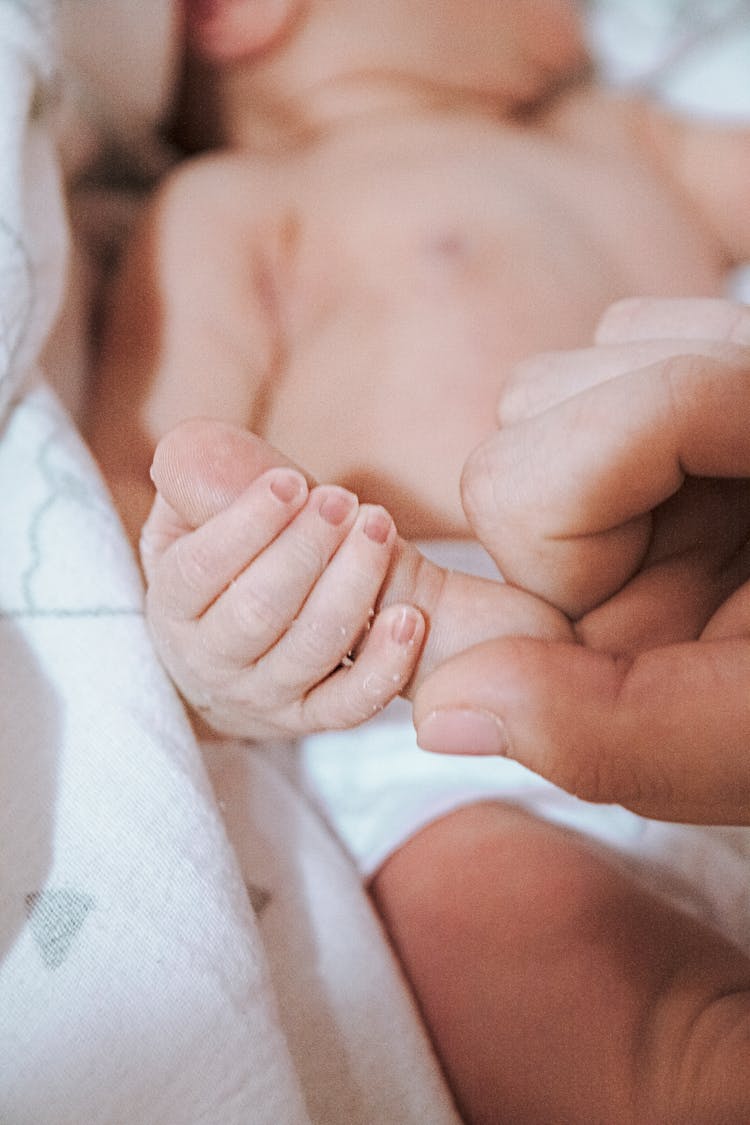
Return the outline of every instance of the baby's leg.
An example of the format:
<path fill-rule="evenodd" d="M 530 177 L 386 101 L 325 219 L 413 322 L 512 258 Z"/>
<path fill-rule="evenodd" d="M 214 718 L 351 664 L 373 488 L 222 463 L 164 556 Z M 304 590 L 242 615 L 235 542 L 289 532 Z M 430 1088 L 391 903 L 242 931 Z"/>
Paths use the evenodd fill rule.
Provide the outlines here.
<path fill-rule="evenodd" d="M 506 805 L 489 803 L 462 809 L 426 827 L 387 861 L 373 881 L 373 896 L 409 978 L 462 1113 L 468 1122 L 554 1123 L 604 1125 L 746 1124 L 750 1119 L 750 961 L 721 938 L 654 897 L 577 836 Z"/>
<path fill-rule="evenodd" d="M 172 431 L 158 446 L 152 472 L 159 496 L 144 529 L 141 552 L 151 586 L 152 622 L 161 650 L 173 655 L 192 646 L 195 657 L 188 675 L 174 678 L 194 683 L 197 690 L 181 685 L 191 703 L 200 686 L 200 662 L 211 679 L 214 725 L 237 734 L 256 735 L 256 728 L 241 728 L 250 695 L 237 694 L 238 676 L 261 656 L 265 661 L 272 640 L 264 629 L 262 643 L 250 645 L 242 620 L 257 601 L 275 610 L 274 582 L 283 584 L 286 572 L 299 563 L 303 525 L 320 539 L 313 519 L 304 524 L 304 509 L 280 536 L 270 526 L 266 558 L 257 561 L 256 527 L 260 518 L 253 486 L 269 468 L 290 463 L 263 440 L 243 430 L 214 422 L 189 422 Z M 316 557 L 322 550 L 328 560 L 318 577 L 317 596 L 300 599 L 296 583 L 294 594 L 308 615 L 317 604 L 317 617 L 311 623 L 322 637 L 340 606 L 337 589 L 343 589 L 355 564 L 369 576 L 371 588 L 363 603 L 365 623 L 369 606 L 378 609 L 373 628 L 397 606 L 415 608 L 427 626 L 427 638 L 420 653 L 419 644 L 410 656 L 417 669 L 407 681 L 405 664 L 389 669 L 390 694 L 414 686 L 424 674 L 460 648 L 508 633 L 568 639 L 570 627 L 561 613 L 523 591 L 495 582 L 444 571 L 425 560 L 413 546 L 396 537 L 392 527 L 385 545 L 389 556 L 378 555 L 376 572 L 375 548 L 370 544 L 371 565 L 362 560 L 363 539 L 357 551 L 351 537 L 344 538 L 348 523 L 333 534 L 325 528 L 326 544 L 314 544 Z M 329 674 L 337 664 L 335 660 L 318 675 L 324 696 L 305 686 L 303 698 L 287 700 L 288 732 L 354 725 L 350 711 L 342 707 L 340 692 L 333 707 Z M 213 622 L 224 621 L 221 653 L 211 639 L 210 622 L 203 621 L 201 638 L 186 633 L 197 614 L 180 604 L 171 610 L 179 584 L 197 607 L 207 606 Z M 227 722 L 222 722 L 222 693 L 206 656 L 206 639 L 219 664 L 229 652 L 235 655 L 223 682 L 231 680 L 232 700 L 226 692 Z M 373 634 L 364 646 L 361 672 L 373 647 Z M 235 538 L 240 545 L 236 559 L 224 557 Z M 261 598 L 249 572 L 262 574 Z M 244 539 L 249 537 L 255 546 L 242 555 Z M 382 680 L 370 666 L 368 683 Z M 208 582 L 196 597 L 195 582 Z M 372 705 L 359 715 L 359 721 L 372 713 Z M 236 637 L 226 635 L 236 620 Z M 271 678 L 279 679 L 277 660 Z M 358 672 L 347 680 L 353 688 Z"/>
<path fill-rule="evenodd" d="M 729 262 L 733 264 L 744 264 L 750 257 L 750 209 L 748 205 L 748 183 L 750 179 L 750 128 L 746 123 L 731 125 L 672 115 L 655 106 L 643 107 L 657 151 L 666 162 L 670 175 L 703 220 L 708 230 L 716 235 Z"/>
<path fill-rule="evenodd" d="M 743 1123 L 750 1121 L 750 963 L 726 942 L 655 899 L 573 835 L 502 805 L 489 803 L 461 810 L 423 830 L 388 860 L 374 880 L 373 894 L 412 984 L 453 1089 L 469 1121 L 605 1123 Z M 194 529 L 207 527 L 266 469 L 289 461 L 251 434 L 215 423 L 189 423 L 161 443 L 154 466 L 154 480 L 177 522 L 152 517 L 147 535 L 157 552 Z M 406 544 L 401 544 L 381 592 L 381 604 L 389 599 L 421 606 L 430 626 L 419 671 L 489 631 L 565 631 L 565 624 L 546 606 L 495 583 L 482 584 L 434 569 Z"/>

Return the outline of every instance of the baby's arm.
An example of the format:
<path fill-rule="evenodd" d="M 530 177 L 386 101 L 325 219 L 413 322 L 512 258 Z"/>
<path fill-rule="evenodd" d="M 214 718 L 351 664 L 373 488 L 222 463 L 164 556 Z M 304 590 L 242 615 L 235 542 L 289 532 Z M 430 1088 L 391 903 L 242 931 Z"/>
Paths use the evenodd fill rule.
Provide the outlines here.
<path fill-rule="evenodd" d="M 443 570 L 424 559 L 412 545 L 398 538 L 389 516 L 380 508 L 364 505 L 340 488 L 310 487 L 286 459 L 254 434 L 218 423 L 193 421 L 176 428 L 158 446 L 152 474 L 159 494 L 142 536 L 142 557 L 149 584 L 148 613 L 155 641 L 167 668 L 188 702 L 218 731 L 249 737 L 303 733 L 318 729 L 349 727 L 368 718 L 400 692 L 409 693 L 433 667 L 463 648 L 497 636 L 523 634 L 558 640 L 572 638 L 567 619 L 547 604 L 516 588 Z M 329 503 L 339 520 L 332 526 L 323 511 Z M 345 659 L 353 645 L 357 649 L 353 663 Z"/>
<path fill-rule="evenodd" d="M 266 166 L 239 163 L 230 156 L 218 156 L 184 164 L 158 188 L 127 247 L 105 313 L 87 435 L 110 486 L 129 535 L 135 544 L 154 498 L 149 469 L 158 437 L 183 419 L 195 416 L 215 417 L 252 426 L 278 353 L 276 321 L 268 293 L 278 209 Z"/>
<path fill-rule="evenodd" d="M 644 109 L 645 130 L 664 162 L 668 173 L 687 201 L 715 235 L 730 264 L 740 264 L 750 260 L 750 126 L 726 125 L 674 115 L 653 106 Z"/>
<path fill-rule="evenodd" d="M 564 618 L 529 596 L 489 583 L 446 575 L 397 538 L 390 516 L 337 487 L 311 488 L 301 475 L 263 476 L 264 471 L 285 462 L 244 428 L 261 427 L 264 395 L 281 359 L 273 283 L 284 236 L 280 189 L 270 168 L 223 155 L 186 166 L 159 191 L 126 256 L 105 330 L 89 435 L 132 539 L 136 542 L 154 497 L 149 468 L 159 437 L 184 420 L 202 415 L 240 428 L 212 426 L 209 455 L 202 461 L 200 442 L 181 446 L 182 477 L 169 474 L 168 441 L 156 461 L 156 482 L 161 493 L 145 531 L 144 567 L 149 584 L 147 613 L 164 662 L 185 696 L 214 728 L 252 737 L 355 725 L 386 704 L 420 671 L 471 642 L 506 631 L 567 635 Z M 238 474 L 212 509 L 196 519 L 186 518 L 201 491 L 235 463 Z M 345 659 L 354 646 L 358 652 L 353 667 Z M 426 624 L 430 641 L 421 655 Z"/>

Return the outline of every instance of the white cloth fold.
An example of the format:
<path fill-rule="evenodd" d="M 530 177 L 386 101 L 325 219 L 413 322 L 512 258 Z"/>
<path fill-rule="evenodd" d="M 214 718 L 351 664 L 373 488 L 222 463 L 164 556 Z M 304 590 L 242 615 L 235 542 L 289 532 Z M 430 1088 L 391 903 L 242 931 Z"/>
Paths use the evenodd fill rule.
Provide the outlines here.
<path fill-rule="evenodd" d="M 64 385 L 76 365 L 85 374 L 88 294 L 85 258 L 65 267 L 71 228 L 65 216 L 61 170 L 78 179 L 105 152 L 141 143 L 150 158 L 153 130 L 168 103 L 176 61 L 176 0 L 0 0 L 0 1121 L 21 1125 L 313 1125 L 456 1125 L 457 1116 L 406 987 L 354 869 L 303 793 L 262 753 L 219 742 L 200 752 L 179 701 L 153 654 L 142 614 L 140 577 L 102 482 L 71 418 L 43 381 Z M 65 290 L 68 333 L 48 338 Z M 62 138 L 62 161 L 55 153 L 55 135 Z"/>
<path fill-rule="evenodd" d="M 179 700 L 154 656 L 143 618 L 141 579 L 98 471 L 67 412 L 45 384 L 37 360 L 60 304 L 69 234 L 52 134 L 62 118 L 74 173 L 113 142 L 109 126 L 117 100 L 117 82 L 108 85 L 93 119 L 79 121 L 97 91 L 93 64 L 69 102 L 56 52 L 53 10 L 119 35 L 108 47 L 95 35 L 88 42 L 106 60 L 117 47 L 123 60 L 128 13 L 144 39 L 147 12 L 161 28 L 168 4 L 0 2 L 0 512 L 0 1120 L 18 1125 L 248 1125 L 390 1125 L 391 1121 L 453 1125 L 456 1116 L 407 990 L 354 873 L 300 795 L 284 788 L 269 771 L 255 773 L 234 793 L 239 848 L 233 848 L 201 754 Z M 157 117 L 163 82 L 126 101 L 131 134 Z M 44 349 L 45 375 L 62 384 L 76 348 L 61 347 L 58 335 Z M 272 975 L 258 916 L 272 924 Z M 256 819 L 260 809 L 277 828 L 271 846 Z M 76 292 L 68 310 L 86 317 L 86 293 Z M 391 1020 L 403 1043 L 396 1052 L 386 1032 Z M 86 344 L 83 320 L 69 338 Z M 381 1031 L 368 1043 L 367 1023 Z M 315 929 L 317 948 L 302 939 Z"/>

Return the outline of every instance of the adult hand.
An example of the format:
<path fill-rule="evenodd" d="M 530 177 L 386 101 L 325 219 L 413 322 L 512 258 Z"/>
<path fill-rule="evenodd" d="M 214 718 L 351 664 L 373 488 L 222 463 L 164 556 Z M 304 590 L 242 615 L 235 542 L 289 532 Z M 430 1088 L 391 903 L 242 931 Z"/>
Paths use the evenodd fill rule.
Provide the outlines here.
<path fill-rule="evenodd" d="M 750 823 L 750 308 L 728 302 L 643 300 L 615 305 L 600 324 L 595 347 L 582 352 L 539 357 L 520 368 L 500 406 L 501 429 L 470 458 L 464 477 L 464 503 L 476 531 L 508 579 L 562 607 L 575 623 L 579 645 L 516 638 L 491 641 L 455 657 L 425 680 L 416 697 L 414 715 L 420 744 L 427 750 L 493 752 L 512 757 L 584 799 L 620 803 L 645 815 L 700 823 Z"/>

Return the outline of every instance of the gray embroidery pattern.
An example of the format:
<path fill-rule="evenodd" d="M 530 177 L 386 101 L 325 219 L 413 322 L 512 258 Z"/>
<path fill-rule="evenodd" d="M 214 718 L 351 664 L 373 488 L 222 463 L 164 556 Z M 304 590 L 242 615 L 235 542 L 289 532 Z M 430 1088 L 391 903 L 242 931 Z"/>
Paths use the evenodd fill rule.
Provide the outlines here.
<path fill-rule="evenodd" d="M 42 495 L 27 515 L 22 533 L 26 541 L 25 562 L 18 576 L 19 591 L 13 596 L 4 591 L 5 604 L 0 604 L 0 619 L 38 618 L 135 617 L 144 615 L 140 587 L 132 583 L 106 583 L 103 595 L 87 587 L 70 574 L 64 550 L 67 542 L 73 551 L 73 561 L 77 564 L 76 528 L 84 525 L 97 530 L 98 540 L 114 545 L 116 550 L 128 551 L 113 506 L 93 467 L 71 447 L 72 436 L 67 418 L 28 401 L 22 401 L 14 409 L 34 413 L 45 423 L 33 456 L 35 475 L 43 483 Z M 91 563 L 93 575 L 98 568 L 95 558 Z"/>
<path fill-rule="evenodd" d="M 270 891 L 260 886 L 250 883 L 246 883 L 246 887 L 251 906 L 257 917 L 260 918 L 273 899 Z"/>
<path fill-rule="evenodd" d="M 27 895 L 25 901 L 26 912 L 30 928 L 44 965 L 53 970 L 58 968 L 67 960 L 70 950 L 91 910 L 95 908 L 95 899 L 89 895 L 70 888 L 37 891 Z"/>
<path fill-rule="evenodd" d="M 108 582 L 102 575 L 109 552 L 118 553 L 120 540 L 117 517 L 97 474 L 70 437 L 70 423 L 61 413 L 49 408 L 43 418 L 38 405 L 25 397 L 32 355 L 30 345 L 44 295 L 38 287 L 33 246 L 15 209 L 15 194 L 0 199 L 0 409 L 2 421 L 26 410 L 39 411 L 41 424 L 31 438 L 35 441 L 33 459 L 23 453 L 16 468 L 7 453 L 0 488 L 6 494 L 16 493 L 21 483 L 17 473 L 32 470 L 22 485 L 29 497 L 28 509 L 5 535 L 5 566 L 0 568 L 0 619 L 133 616 L 142 615 L 141 590 L 118 571 Z M 43 92 L 51 76 L 43 77 L 55 56 L 55 27 L 62 0 L 0 0 L 0 43 L 9 37 L 11 49 L 16 42 L 40 68 L 38 88 Z M 0 441 L 7 446 L 12 425 L 0 432 Z M 89 545 L 87 556 L 83 549 L 76 554 L 76 538 Z M 0 111 L 4 116 L 21 111 L 5 105 Z M 9 154 L 11 162 L 22 154 Z"/>
<path fill-rule="evenodd" d="M 34 304 L 34 292 L 33 275 L 28 252 L 19 234 L 0 215 L 0 382 L 5 384 L 4 397 L 8 397 L 12 390 L 11 380 L 18 377 L 17 359 L 27 337 L 31 322 Z"/>

